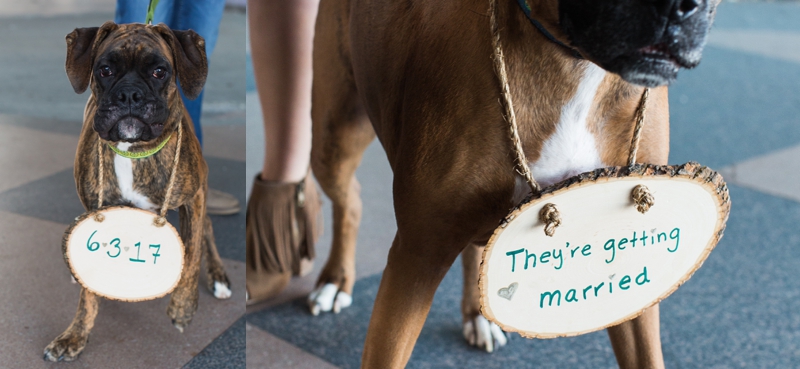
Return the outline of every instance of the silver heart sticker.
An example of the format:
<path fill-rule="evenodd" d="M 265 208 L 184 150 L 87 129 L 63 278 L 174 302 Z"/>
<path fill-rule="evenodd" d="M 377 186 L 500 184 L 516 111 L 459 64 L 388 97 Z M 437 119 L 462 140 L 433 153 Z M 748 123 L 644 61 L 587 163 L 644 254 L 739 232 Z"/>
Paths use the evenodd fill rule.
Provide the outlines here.
<path fill-rule="evenodd" d="M 510 301 L 514 294 L 518 286 L 518 282 L 513 282 L 507 287 L 502 288 L 498 291 L 498 295 L 501 297 Z"/>

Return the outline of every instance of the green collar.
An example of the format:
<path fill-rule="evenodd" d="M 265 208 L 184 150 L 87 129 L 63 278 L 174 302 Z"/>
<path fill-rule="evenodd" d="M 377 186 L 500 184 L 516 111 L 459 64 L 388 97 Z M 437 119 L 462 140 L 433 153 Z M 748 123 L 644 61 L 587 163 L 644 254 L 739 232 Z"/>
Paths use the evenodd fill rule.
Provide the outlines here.
<path fill-rule="evenodd" d="M 138 152 L 134 152 L 124 151 L 119 149 L 115 146 L 108 144 L 108 145 L 116 154 L 129 159 L 139 159 L 146 158 L 155 154 L 158 152 L 167 144 L 171 137 L 171 134 L 167 138 L 156 147 L 152 149 L 146 151 Z"/>

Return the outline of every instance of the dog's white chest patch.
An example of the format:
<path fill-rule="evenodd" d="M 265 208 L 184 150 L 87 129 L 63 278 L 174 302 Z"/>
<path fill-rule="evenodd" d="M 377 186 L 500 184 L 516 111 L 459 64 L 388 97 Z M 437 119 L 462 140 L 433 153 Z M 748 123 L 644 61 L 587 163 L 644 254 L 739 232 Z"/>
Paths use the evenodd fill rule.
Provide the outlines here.
<path fill-rule="evenodd" d="M 119 155 L 115 155 L 114 166 L 120 192 L 123 199 L 129 202 L 136 207 L 146 210 L 152 211 L 156 211 L 156 206 L 152 203 L 148 197 L 135 190 L 133 184 L 134 180 L 132 164 L 132 159 L 126 158 Z M 120 142 L 117 146 L 118 149 L 125 151 L 132 145 L 130 143 Z"/>
<path fill-rule="evenodd" d="M 590 111 L 599 86 L 606 74 L 604 70 L 589 62 L 575 94 L 562 109 L 559 121 L 556 127 L 556 131 L 544 142 L 539 159 L 530 165 L 535 180 L 542 186 L 548 186 L 575 175 L 604 166 L 601 160 L 597 147 L 596 139 L 588 129 L 587 124 L 587 118 Z"/>

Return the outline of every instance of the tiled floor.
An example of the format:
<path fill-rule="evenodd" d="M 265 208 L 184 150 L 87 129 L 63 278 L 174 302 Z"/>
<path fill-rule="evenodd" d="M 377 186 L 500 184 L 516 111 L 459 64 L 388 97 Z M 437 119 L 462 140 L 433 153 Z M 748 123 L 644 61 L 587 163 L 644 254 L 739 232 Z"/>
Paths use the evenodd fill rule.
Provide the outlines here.
<path fill-rule="evenodd" d="M 800 241 L 793 222 L 800 221 L 800 163 L 800 31 L 800 3 L 726 3 L 722 5 L 701 66 L 695 71 L 682 72 L 670 93 L 671 117 L 671 164 L 695 160 L 721 171 L 731 187 L 734 210 L 724 240 L 695 277 L 662 305 L 662 337 L 668 367 L 684 368 L 707 367 L 796 367 L 800 365 L 797 312 L 797 284 L 787 270 L 798 270 Z M 361 183 L 364 210 L 357 251 L 358 279 L 352 312 L 314 317 L 306 311 L 302 299 L 313 287 L 317 275 L 327 255 L 330 242 L 330 227 L 321 242 L 314 274 L 293 281 L 287 291 L 273 301 L 248 308 L 247 347 L 248 366 L 263 368 L 322 367 L 318 360 L 337 363 L 340 367 L 356 367 L 374 294 L 395 229 L 391 198 L 391 173 L 381 148 L 376 142 L 369 148 L 357 175 Z M 616 365 L 606 337 L 602 332 L 571 339 L 527 341 L 515 336 L 510 345 L 491 355 L 464 348 L 460 332 L 458 309 L 460 278 L 455 275 L 444 280 L 408 367 L 504 367 L 527 367 L 533 357 L 548 358 L 540 367 L 596 368 Z M 260 116 L 252 76 L 247 77 L 247 167 L 248 181 L 260 169 L 263 150 Z M 756 250 L 777 255 L 756 266 L 748 260 L 758 258 Z M 574 354 L 577 346 L 591 357 L 585 360 Z M 326 225 L 330 225 L 330 206 L 325 202 Z"/>
<path fill-rule="evenodd" d="M 68 326 L 75 312 L 79 287 L 72 283 L 61 253 L 61 238 L 68 224 L 83 211 L 76 194 L 72 170 L 86 95 L 75 95 L 64 73 L 65 35 L 77 27 L 97 26 L 113 17 L 114 1 L 41 0 L 25 2 L 0 2 L 0 44 L 4 45 L 0 58 L 0 171 L 0 234 L 0 312 L 0 368 L 178 368 L 240 368 L 245 366 L 244 279 L 244 214 L 212 218 L 219 250 L 232 283 L 233 297 L 228 300 L 217 300 L 205 289 L 202 277 L 198 312 L 190 326 L 182 334 L 173 327 L 165 313 L 168 298 L 138 303 L 104 301 L 86 350 L 75 363 L 53 364 L 42 361 L 43 348 Z M 217 49 L 211 57 L 203 120 L 206 141 L 204 151 L 210 170 L 209 186 L 235 194 L 243 204 L 245 199 L 245 81 L 244 12 L 230 9 L 224 16 Z"/>

